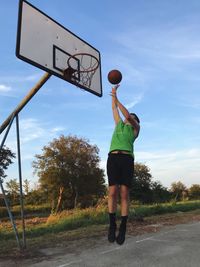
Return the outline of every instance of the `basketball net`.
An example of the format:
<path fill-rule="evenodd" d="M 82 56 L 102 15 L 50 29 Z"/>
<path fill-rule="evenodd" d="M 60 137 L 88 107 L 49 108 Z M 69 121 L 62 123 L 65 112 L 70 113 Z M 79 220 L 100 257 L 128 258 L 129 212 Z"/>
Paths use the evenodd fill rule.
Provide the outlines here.
<path fill-rule="evenodd" d="M 86 53 L 78 53 L 74 55 L 69 57 L 68 62 L 67 60 L 68 67 L 64 72 L 64 76 L 66 79 L 71 81 L 77 85 L 77 86 L 82 85 L 89 88 L 91 87 L 92 79 L 95 73 L 99 66 L 99 60 L 94 56 L 90 54 Z M 79 65 L 76 68 L 72 66 L 73 62 L 77 62 L 75 63 Z"/>

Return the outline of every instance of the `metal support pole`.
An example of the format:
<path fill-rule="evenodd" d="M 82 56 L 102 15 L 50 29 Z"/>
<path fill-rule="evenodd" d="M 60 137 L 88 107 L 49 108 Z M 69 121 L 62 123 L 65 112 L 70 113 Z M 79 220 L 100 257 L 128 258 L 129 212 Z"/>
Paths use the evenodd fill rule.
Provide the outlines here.
<path fill-rule="evenodd" d="M 1 177 L 0 178 L 0 185 L 1 189 L 4 199 L 5 204 L 7 209 L 10 220 L 15 234 L 17 242 L 19 248 L 21 249 L 21 245 L 20 243 L 19 236 L 14 219 L 11 212 L 6 196 L 5 191 L 3 185 L 3 181 Z M 15 115 L 13 114 L 11 114 L 12 116 L 7 129 L 3 139 L 1 143 L 0 150 L 1 151 L 3 147 L 5 142 L 10 129 L 14 119 Z"/>
<path fill-rule="evenodd" d="M 0 177 L 0 184 L 1 190 L 3 194 L 4 199 L 8 213 L 9 217 L 11 221 L 12 225 L 16 238 L 19 249 L 21 249 L 21 243 L 20 245 L 19 235 L 17 230 L 16 225 L 15 223 L 11 212 L 10 209 L 8 202 L 6 198 L 5 190 L 4 190 L 2 182 L 2 180 Z"/>
<path fill-rule="evenodd" d="M 8 127 L 5 134 L 1 143 L 0 150 L 0 152 L 3 147 L 7 137 L 12 124 L 15 117 L 15 116 L 12 112 L 11 116 L 12 115 L 10 120 L 9 123 Z"/>
<path fill-rule="evenodd" d="M 7 126 L 8 126 L 13 114 L 16 116 L 30 100 L 38 91 L 43 85 L 51 76 L 52 75 L 46 72 L 40 80 L 30 91 L 27 96 L 24 97 L 24 98 L 12 113 L 3 123 L 0 128 L 0 135 L 4 130 Z"/>
<path fill-rule="evenodd" d="M 46 72 L 39 81 L 29 92 L 15 109 L 8 117 L 3 123 L 0 127 L 0 134 L 5 130 L 7 126 L 8 126 L 7 130 L 0 146 L 0 152 L 3 147 L 5 142 L 11 126 L 14 119 L 16 116 L 17 136 L 18 155 L 19 163 L 18 161 L 19 171 L 20 191 L 20 196 L 21 212 L 23 232 L 23 248 L 27 247 L 26 246 L 25 232 L 24 211 L 23 197 L 22 184 L 21 160 L 20 149 L 19 124 L 18 117 L 19 112 L 24 108 L 24 107 L 38 91 L 51 76 L 52 75 Z M 3 181 L 1 177 L 0 178 L 0 187 L 3 194 L 4 199 L 5 203 L 9 216 L 11 222 L 13 227 L 18 245 L 21 250 L 22 247 L 20 243 L 19 236 L 13 217 L 7 200 L 6 197 L 5 191 L 3 187 Z"/>
<path fill-rule="evenodd" d="M 22 228 L 22 232 L 23 248 L 26 248 L 26 243 L 25 228 L 24 211 L 24 200 L 22 184 L 22 174 L 21 161 L 20 144 L 19 124 L 19 122 L 18 113 L 16 116 L 16 125 L 17 143 L 18 161 L 19 178 L 20 194 L 20 200 L 21 212 Z"/>

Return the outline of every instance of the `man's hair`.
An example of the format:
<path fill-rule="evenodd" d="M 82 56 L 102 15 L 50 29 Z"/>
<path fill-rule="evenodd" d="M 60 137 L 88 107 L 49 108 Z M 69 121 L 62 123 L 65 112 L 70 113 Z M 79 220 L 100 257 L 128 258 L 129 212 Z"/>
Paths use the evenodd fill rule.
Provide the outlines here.
<path fill-rule="evenodd" d="M 140 124 L 140 121 L 138 117 L 135 113 L 130 113 L 130 115 L 133 115 L 138 123 Z"/>

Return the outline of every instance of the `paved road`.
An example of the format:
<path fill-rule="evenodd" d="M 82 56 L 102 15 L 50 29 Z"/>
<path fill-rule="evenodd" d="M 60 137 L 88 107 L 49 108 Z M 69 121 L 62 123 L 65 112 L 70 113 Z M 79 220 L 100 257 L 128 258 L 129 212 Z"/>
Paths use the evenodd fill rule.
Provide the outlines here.
<path fill-rule="evenodd" d="M 31 264 L 30 260 L 15 264 L 10 262 L 0 264 L 0 267 L 18 266 L 23 267 L 27 266 L 34 267 L 68 267 L 66 266 L 74 267 L 112 267 L 118 266 L 131 267 L 196 267 L 200 267 L 200 222 L 193 222 L 193 223 L 177 225 L 172 227 L 163 228 L 160 232 L 153 233 L 136 236 L 127 236 L 126 242 L 124 245 L 120 246 L 116 244 L 109 244 L 106 240 L 106 238 L 100 238 L 94 247 L 77 252 L 76 253 L 56 254 L 48 260 L 44 260 L 37 263 Z"/>

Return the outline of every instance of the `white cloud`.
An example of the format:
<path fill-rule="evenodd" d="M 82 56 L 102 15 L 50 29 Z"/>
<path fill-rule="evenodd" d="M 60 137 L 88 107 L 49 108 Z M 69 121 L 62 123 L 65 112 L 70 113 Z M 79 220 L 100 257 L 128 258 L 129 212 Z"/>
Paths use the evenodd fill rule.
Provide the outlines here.
<path fill-rule="evenodd" d="M 194 109 L 200 109 L 200 99 L 198 97 L 192 96 L 194 97 L 189 96 L 188 98 L 184 97 L 181 97 L 181 101 L 177 103 L 181 106 Z"/>
<path fill-rule="evenodd" d="M 8 80 L 11 83 L 27 82 L 31 81 L 35 81 L 39 80 L 42 76 L 42 74 L 40 73 L 34 73 L 36 74 L 28 75 L 19 75 L 15 76 L 17 75 L 5 76 L 0 76 L 0 82 L 3 83 L 7 82 Z"/>
<path fill-rule="evenodd" d="M 26 119 L 22 119 L 19 121 L 20 135 L 20 142 L 25 154 L 23 158 L 30 158 L 31 150 L 35 151 L 36 147 L 38 147 L 42 144 L 45 144 L 49 142 L 51 138 L 54 138 L 56 134 L 57 134 L 65 129 L 65 128 L 61 126 L 53 127 L 54 128 L 49 127 L 49 125 L 38 120 L 33 118 L 30 118 Z M 6 145 L 7 146 L 12 149 L 16 149 L 16 132 L 15 127 L 12 127 L 7 140 Z"/>
<path fill-rule="evenodd" d="M 135 96 L 135 98 L 132 102 L 125 104 L 126 108 L 129 109 L 130 109 L 139 103 L 140 103 L 143 98 L 143 94 L 138 94 L 140 95 Z"/>
<path fill-rule="evenodd" d="M 23 119 L 20 121 L 21 137 L 22 143 L 26 143 L 42 137 L 46 134 L 46 131 L 38 120 L 30 118 L 28 119 Z"/>
<path fill-rule="evenodd" d="M 58 135 L 60 131 L 64 130 L 64 127 L 60 126 L 55 127 L 51 128 L 48 124 L 34 118 L 28 118 L 26 119 L 22 119 L 19 121 L 20 131 L 21 154 L 23 173 L 23 177 L 32 177 L 32 171 L 31 164 L 36 154 L 40 154 L 42 149 L 44 145 L 46 145 L 54 138 Z M 17 156 L 17 146 L 16 131 L 16 127 L 12 127 L 10 131 L 7 139 L 5 145 L 11 149 Z M 8 170 L 8 177 L 15 177 L 17 172 L 17 158 Z"/>
<path fill-rule="evenodd" d="M 63 127 L 56 127 L 50 130 L 52 131 L 50 132 L 55 133 L 60 132 L 66 129 Z"/>
<path fill-rule="evenodd" d="M 65 128 L 61 126 L 59 126 L 51 128 L 45 122 L 45 124 L 36 119 L 32 118 L 27 118 L 29 119 L 22 119 L 20 122 L 21 135 L 22 143 L 28 143 L 35 140 L 40 139 L 44 140 L 44 141 L 52 137 L 53 139 L 57 133 L 62 132 Z"/>
<path fill-rule="evenodd" d="M 200 59 L 200 49 L 198 49 L 198 51 L 190 52 L 192 51 L 187 51 L 187 54 L 176 54 L 170 55 L 174 58 L 185 60 L 196 60 Z"/>
<path fill-rule="evenodd" d="M 174 71 L 180 72 L 185 71 L 187 67 L 192 63 L 199 63 L 200 53 L 199 37 L 196 33 L 198 30 L 198 24 L 193 23 L 183 25 L 182 21 L 179 25 L 177 21 L 176 21 L 168 24 L 142 28 L 139 29 L 135 28 L 128 29 L 127 31 L 121 32 L 113 37 L 114 41 L 118 43 L 122 47 L 123 55 L 125 50 L 126 52 L 127 60 L 133 65 L 137 66 L 137 70 L 141 62 L 150 71 L 145 71 L 147 75 L 149 72 L 148 78 L 150 78 L 156 70 L 166 71 L 165 76 L 167 72 L 168 73 L 174 73 Z M 189 75 L 189 72 L 186 72 L 186 76 L 184 79 Z"/>
<path fill-rule="evenodd" d="M 7 92 L 11 90 L 11 87 L 9 86 L 5 86 L 7 85 L 0 84 L 0 92 Z"/>
<path fill-rule="evenodd" d="M 11 91 L 11 87 L 3 84 L 0 84 L 0 95 L 8 96 L 9 95 Z"/>
<path fill-rule="evenodd" d="M 8 76 L 0 76 L 0 95 L 1 95 L 14 98 L 18 97 L 21 92 L 22 92 L 22 88 L 24 87 L 24 83 L 33 82 L 37 82 L 43 76 L 40 74 L 34 74 L 32 75 L 28 75 L 24 76 L 22 75 L 14 76 L 16 75 Z M 19 85 L 21 88 L 21 90 L 19 92 Z M 8 80 L 10 85 L 6 85 L 7 82 L 8 84 Z M 21 84 L 21 83 L 23 83 L 22 87 Z"/>
<path fill-rule="evenodd" d="M 200 168 L 199 170 L 200 162 L 200 149 L 192 148 L 187 150 L 185 149 L 177 151 L 161 151 L 147 152 L 143 151 L 139 152 L 136 152 L 136 158 L 138 162 L 142 162 L 150 168 L 152 176 L 157 180 L 161 181 L 162 185 L 169 187 L 172 182 L 176 182 L 177 180 L 181 180 L 186 186 L 190 186 L 195 183 L 199 184 L 200 178 Z"/>

